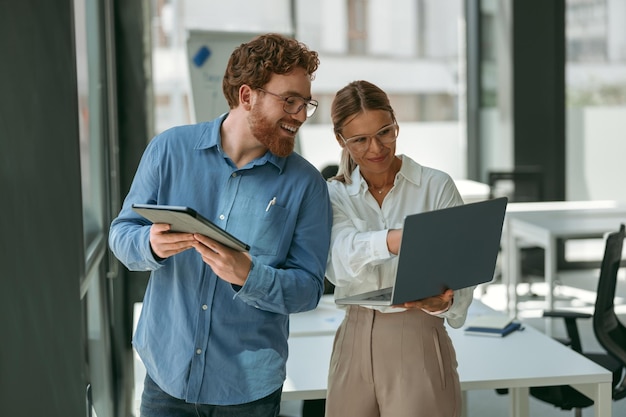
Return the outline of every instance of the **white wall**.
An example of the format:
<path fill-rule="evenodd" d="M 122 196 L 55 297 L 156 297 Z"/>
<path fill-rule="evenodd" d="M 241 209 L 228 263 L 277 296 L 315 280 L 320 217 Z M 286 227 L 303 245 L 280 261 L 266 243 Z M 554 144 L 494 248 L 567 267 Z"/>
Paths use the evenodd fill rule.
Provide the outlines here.
<path fill-rule="evenodd" d="M 615 200 L 626 203 L 626 106 L 619 107 L 599 107 L 573 108 L 567 111 L 566 171 L 566 200 Z"/>
<path fill-rule="evenodd" d="M 178 3 L 183 3 L 183 29 L 204 29 L 228 31 L 262 32 L 271 31 L 283 33 L 292 33 L 293 29 L 291 24 L 290 5 L 288 0 L 265 0 L 261 1 L 239 0 L 218 1 L 194 0 L 172 0 Z"/>
<path fill-rule="evenodd" d="M 481 148 L 481 158 L 483 166 L 483 172 L 481 172 L 486 182 L 488 171 L 509 171 L 513 169 L 514 163 L 512 128 L 510 121 L 503 117 L 503 113 L 494 108 L 484 108 L 480 110 L 481 141 L 483 141 Z"/>
<path fill-rule="evenodd" d="M 413 0 L 370 0 L 367 17 L 368 43 L 368 53 L 377 56 L 414 57 L 417 51 L 418 29 L 418 19 L 417 2 Z"/>
<path fill-rule="evenodd" d="M 622 0 L 608 0 L 607 5 L 608 10 L 607 17 L 607 29 L 609 32 L 607 38 L 608 43 L 607 48 L 607 53 L 609 62 L 624 62 L 626 59 L 626 26 L 624 23 L 624 18 L 626 15 L 626 1 Z"/>
<path fill-rule="evenodd" d="M 456 77 L 456 64 L 447 64 L 441 61 L 433 60 L 406 59 L 396 60 L 354 56 L 334 56 L 320 54 L 321 65 L 316 73 L 315 79 L 312 84 L 313 95 L 323 93 L 333 94 L 351 81 L 362 79 L 375 83 L 389 94 L 443 93 L 452 94 L 456 92 L 457 88 Z"/>
<path fill-rule="evenodd" d="M 417 34 L 423 37 L 423 54 L 430 58 L 456 59 L 459 53 L 458 36 L 458 17 L 463 16 L 463 1 L 453 0 L 424 0 L 423 17 L 421 21 L 425 24 L 424 29 Z"/>

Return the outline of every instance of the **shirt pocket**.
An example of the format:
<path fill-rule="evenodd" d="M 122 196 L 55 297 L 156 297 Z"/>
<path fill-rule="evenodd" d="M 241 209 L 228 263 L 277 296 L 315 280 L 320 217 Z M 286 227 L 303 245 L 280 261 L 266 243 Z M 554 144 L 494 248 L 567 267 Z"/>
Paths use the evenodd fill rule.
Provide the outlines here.
<path fill-rule="evenodd" d="M 249 236 L 248 242 L 251 247 L 250 254 L 258 256 L 262 255 L 269 256 L 275 256 L 280 253 L 280 249 L 283 244 L 285 231 L 287 226 L 288 216 L 288 210 L 276 203 L 268 206 L 268 200 L 254 200 L 250 199 L 242 206 L 250 208 L 242 214 L 245 220 L 243 223 L 250 228 L 244 233 Z"/>

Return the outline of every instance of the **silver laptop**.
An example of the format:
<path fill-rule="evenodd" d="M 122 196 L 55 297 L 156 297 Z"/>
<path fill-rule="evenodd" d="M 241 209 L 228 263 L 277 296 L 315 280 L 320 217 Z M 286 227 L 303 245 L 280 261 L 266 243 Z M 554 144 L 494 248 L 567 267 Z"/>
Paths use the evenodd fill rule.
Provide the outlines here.
<path fill-rule="evenodd" d="M 381 305 L 386 306 L 422 299 L 442 293 L 446 288 L 456 290 L 491 281 L 494 275 L 496 261 L 499 251 L 502 229 L 507 201 L 506 197 L 494 199 L 411 215 L 405 218 L 395 284 L 391 287 L 350 296 L 336 300 L 337 304 Z"/>

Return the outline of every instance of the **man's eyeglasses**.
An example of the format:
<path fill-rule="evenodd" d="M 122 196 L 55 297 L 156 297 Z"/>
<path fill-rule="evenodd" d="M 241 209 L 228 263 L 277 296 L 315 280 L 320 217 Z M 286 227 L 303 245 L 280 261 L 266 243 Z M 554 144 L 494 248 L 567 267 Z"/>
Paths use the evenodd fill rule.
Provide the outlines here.
<path fill-rule="evenodd" d="M 285 97 L 268 91 L 261 88 L 256 88 L 259 90 L 276 97 L 283 101 L 283 109 L 286 113 L 291 114 L 296 114 L 300 112 L 302 108 L 306 107 L 306 114 L 307 118 L 312 116 L 315 112 L 318 105 L 318 101 L 311 99 L 306 99 L 299 96 L 291 96 Z"/>
<path fill-rule="evenodd" d="M 399 128 L 396 122 L 392 123 L 392 124 L 385 126 L 372 135 L 358 135 L 347 138 L 344 138 L 338 131 L 337 134 L 344 142 L 349 149 L 357 153 L 365 153 L 369 148 L 373 137 L 382 145 L 387 145 L 396 141 L 399 132 Z"/>

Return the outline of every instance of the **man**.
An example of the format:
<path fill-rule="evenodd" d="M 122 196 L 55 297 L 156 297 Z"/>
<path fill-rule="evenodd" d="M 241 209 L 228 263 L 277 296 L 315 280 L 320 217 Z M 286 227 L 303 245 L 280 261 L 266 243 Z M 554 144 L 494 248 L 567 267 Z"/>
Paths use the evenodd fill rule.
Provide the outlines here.
<path fill-rule="evenodd" d="M 222 85 L 231 111 L 212 121 L 170 129 L 154 138 L 147 147 L 119 216 L 112 222 L 109 240 L 113 252 L 130 270 L 152 270 L 133 343 L 147 370 L 140 411 L 142 416 L 278 416 L 285 373 L 289 314 L 315 308 L 321 296 L 330 238 L 332 215 L 325 181 L 316 169 L 293 150 L 298 129 L 315 110 L 317 102 L 311 99 L 311 81 L 319 64 L 318 55 L 299 42 L 276 34 L 266 34 L 243 44 L 231 54 Z M 249 253 L 239 252 L 201 235 L 170 232 L 167 224 L 151 224 L 131 210 L 132 203 L 164 204 L 191 207 L 249 245 Z"/>

